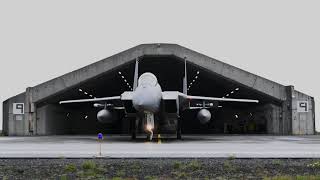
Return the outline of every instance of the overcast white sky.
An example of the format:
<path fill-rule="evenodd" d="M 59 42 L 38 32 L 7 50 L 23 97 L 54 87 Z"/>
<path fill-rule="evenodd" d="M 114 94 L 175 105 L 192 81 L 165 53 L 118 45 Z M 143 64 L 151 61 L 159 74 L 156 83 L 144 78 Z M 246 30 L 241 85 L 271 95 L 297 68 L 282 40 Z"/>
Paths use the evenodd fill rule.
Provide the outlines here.
<path fill-rule="evenodd" d="M 10 97 L 22 92 L 29 86 L 33 86 L 107 57 L 142 43 L 176 43 L 204 54 L 285 85 L 294 85 L 296 89 L 315 97 L 316 103 L 316 117 L 319 131 L 320 129 L 320 83 L 319 79 L 320 41 L 320 1 L 299 1 L 289 0 L 259 1 L 255 0 L 249 1 L 222 1 L 204 0 L 200 1 L 178 0 L 147 0 L 85 1 L 78 0 L 70 1 L 38 1 L 30 0 L 26 1 L 2 0 L 0 4 L 0 102 L 4 101 Z M 0 116 L 2 121 L 2 102 Z M 0 130 L 3 126 L 0 122 Z"/>

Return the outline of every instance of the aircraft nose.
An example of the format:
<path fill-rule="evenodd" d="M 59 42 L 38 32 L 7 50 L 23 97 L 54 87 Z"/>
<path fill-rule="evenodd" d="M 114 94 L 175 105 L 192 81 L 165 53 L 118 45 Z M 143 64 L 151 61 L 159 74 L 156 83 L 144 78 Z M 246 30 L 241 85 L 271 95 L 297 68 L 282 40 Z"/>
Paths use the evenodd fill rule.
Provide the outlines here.
<path fill-rule="evenodd" d="M 147 111 L 154 112 L 158 111 L 161 98 L 154 89 L 150 88 L 146 88 L 144 89 L 140 87 L 135 92 L 133 96 L 132 102 L 134 107 L 137 111 Z"/>
<path fill-rule="evenodd" d="M 141 100 L 137 102 L 137 106 L 142 107 L 143 105 L 143 100 L 142 102 Z"/>
<path fill-rule="evenodd" d="M 139 110 L 143 109 L 143 104 L 142 103 L 138 103 L 137 106 L 137 110 Z"/>
<path fill-rule="evenodd" d="M 135 100 L 135 104 L 140 107 L 144 105 L 143 99 L 141 97 L 137 97 Z"/>
<path fill-rule="evenodd" d="M 136 98 L 134 102 L 133 102 L 136 109 L 136 110 L 141 111 L 139 110 L 143 110 L 144 106 L 144 103 L 142 99 L 140 98 Z"/>

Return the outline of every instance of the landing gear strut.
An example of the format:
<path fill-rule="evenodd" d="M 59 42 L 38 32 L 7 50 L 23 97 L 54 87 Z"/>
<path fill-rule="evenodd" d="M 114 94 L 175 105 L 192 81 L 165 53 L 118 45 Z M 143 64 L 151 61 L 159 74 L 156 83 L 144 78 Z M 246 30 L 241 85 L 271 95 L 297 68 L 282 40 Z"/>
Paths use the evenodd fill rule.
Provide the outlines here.
<path fill-rule="evenodd" d="M 148 134 L 147 137 L 149 141 L 152 141 L 153 135 L 153 131 L 155 126 L 154 125 L 154 115 L 153 113 L 145 112 L 146 127 L 145 127 Z"/>

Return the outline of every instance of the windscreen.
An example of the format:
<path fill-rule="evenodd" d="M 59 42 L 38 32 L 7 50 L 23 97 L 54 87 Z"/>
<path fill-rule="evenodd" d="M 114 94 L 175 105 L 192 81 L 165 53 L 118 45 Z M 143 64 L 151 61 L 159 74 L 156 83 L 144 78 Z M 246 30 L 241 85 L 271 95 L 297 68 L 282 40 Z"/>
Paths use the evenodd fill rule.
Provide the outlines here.
<path fill-rule="evenodd" d="M 151 73 L 146 73 L 142 74 L 139 78 L 138 83 L 139 86 L 156 86 L 157 84 L 157 79 L 155 75 Z"/>

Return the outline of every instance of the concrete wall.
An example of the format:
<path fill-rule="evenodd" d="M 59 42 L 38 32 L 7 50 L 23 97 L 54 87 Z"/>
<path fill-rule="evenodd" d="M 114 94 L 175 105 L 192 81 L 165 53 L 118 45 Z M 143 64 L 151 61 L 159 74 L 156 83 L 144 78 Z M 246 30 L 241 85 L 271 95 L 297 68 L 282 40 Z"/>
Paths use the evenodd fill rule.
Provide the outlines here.
<path fill-rule="evenodd" d="M 14 115 L 13 112 L 13 103 L 25 103 L 26 99 L 25 97 L 25 93 L 21 93 L 23 94 L 20 94 L 7 100 L 8 101 L 3 102 L 3 130 L 4 134 L 11 136 L 18 135 L 28 135 L 29 133 L 28 128 L 29 124 L 26 114 L 22 115 Z"/>
<path fill-rule="evenodd" d="M 277 134 L 275 135 L 286 134 L 282 131 L 281 126 L 281 107 L 273 104 L 265 104 L 267 105 L 259 106 L 256 108 L 255 108 L 251 110 L 255 113 L 254 115 L 254 119 L 258 122 L 264 120 L 266 124 L 267 135 L 268 134 Z"/>
<path fill-rule="evenodd" d="M 292 95 L 292 110 L 291 108 L 292 114 L 292 134 L 297 135 L 315 134 L 315 114 L 314 99 L 311 97 L 307 95 L 295 90 Z M 307 101 L 308 103 L 308 112 L 298 112 L 297 109 L 297 102 L 300 101 Z"/>
<path fill-rule="evenodd" d="M 3 130 L 3 134 L 6 135 L 8 134 L 8 128 L 9 112 L 9 108 L 8 101 L 4 101 L 3 104 L 3 119 L 2 124 Z"/>

